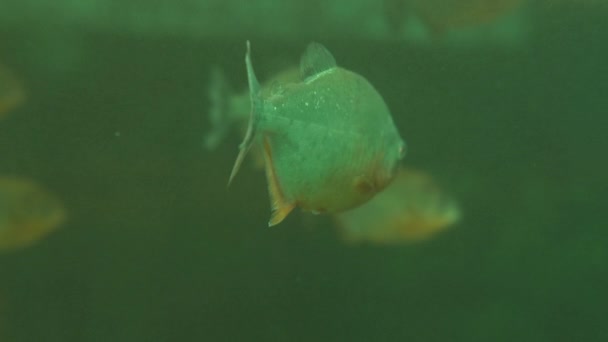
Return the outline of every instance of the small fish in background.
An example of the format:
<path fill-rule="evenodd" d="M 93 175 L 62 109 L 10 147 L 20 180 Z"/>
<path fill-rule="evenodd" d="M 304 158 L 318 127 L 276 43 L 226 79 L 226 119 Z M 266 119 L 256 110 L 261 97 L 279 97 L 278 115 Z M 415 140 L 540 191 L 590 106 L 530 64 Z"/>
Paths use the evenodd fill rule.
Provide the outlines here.
<path fill-rule="evenodd" d="M 420 171 L 405 168 L 400 170 L 396 178 L 386 189 L 364 205 L 333 216 L 344 241 L 354 244 L 361 243 L 368 243 L 382 245 L 412 243 L 426 240 L 447 229 L 461 218 L 461 212 L 455 200 L 443 192 L 429 175 Z"/>
<path fill-rule="evenodd" d="M 9 112 L 19 106 L 25 101 L 26 97 L 24 86 L 17 76 L 10 70 L 6 67 L 0 64 L 0 120 L 8 115 Z"/>
<path fill-rule="evenodd" d="M 507 14 L 521 5 L 524 0 L 409 0 L 412 10 L 435 32 L 444 32 L 449 29 L 468 27 L 475 26 L 491 22 Z"/>
<path fill-rule="evenodd" d="M 233 180 L 250 148 L 255 145 L 263 152 L 265 169 L 271 201 L 272 215 L 268 226 L 279 224 L 296 206 L 314 213 L 331 213 L 353 208 L 369 200 L 392 181 L 399 163 L 405 153 L 405 144 L 399 135 L 384 100 L 367 80 L 360 75 L 337 66 L 333 55 L 321 44 L 311 43 L 301 57 L 298 80 L 283 83 L 278 82 L 268 90 L 262 89 L 253 70 L 250 54 L 250 45 L 247 41 L 246 63 L 250 95 L 249 120 L 244 140 L 239 147 L 239 152 L 229 179 L 229 183 Z M 216 123 L 232 121 L 220 119 L 212 111 L 211 118 L 220 133 L 223 129 Z M 211 134 L 210 146 L 216 141 Z"/>
<path fill-rule="evenodd" d="M 62 202 L 55 196 L 33 181 L 24 178 L 0 176 L 0 252 L 5 252 L 27 247 L 37 242 L 58 228 L 66 219 L 67 214 Z"/>
<path fill-rule="evenodd" d="M 384 0 L 385 17 L 388 25 L 393 32 L 401 31 L 402 27 L 410 20 L 414 18 L 421 22 L 432 38 L 442 38 L 448 31 L 472 28 L 493 23 L 511 14 L 523 6 L 525 0 Z"/>

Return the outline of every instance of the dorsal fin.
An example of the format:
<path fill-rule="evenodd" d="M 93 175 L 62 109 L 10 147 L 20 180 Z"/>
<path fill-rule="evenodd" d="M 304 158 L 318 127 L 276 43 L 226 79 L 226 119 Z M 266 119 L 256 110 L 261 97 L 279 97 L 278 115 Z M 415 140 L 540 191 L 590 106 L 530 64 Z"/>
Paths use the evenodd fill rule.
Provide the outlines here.
<path fill-rule="evenodd" d="M 301 78 L 304 80 L 308 78 L 313 77 L 328 70 L 335 68 L 337 65 L 335 59 L 331 53 L 322 45 L 320 43 L 312 42 L 308 46 L 301 58 L 300 63 L 300 68 Z"/>

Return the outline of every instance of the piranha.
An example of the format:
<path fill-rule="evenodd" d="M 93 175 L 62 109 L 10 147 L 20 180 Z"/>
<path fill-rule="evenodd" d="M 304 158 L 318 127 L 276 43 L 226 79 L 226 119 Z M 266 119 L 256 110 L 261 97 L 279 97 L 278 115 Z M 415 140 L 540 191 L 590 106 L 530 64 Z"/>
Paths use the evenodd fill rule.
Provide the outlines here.
<path fill-rule="evenodd" d="M 400 161 L 404 156 L 406 146 L 395 126 L 388 108 L 381 96 L 365 78 L 358 74 L 338 66 L 332 54 L 322 44 L 310 43 L 301 59 L 297 76 L 289 75 L 284 82 L 275 82 L 269 90 L 260 86 L 252 65 L 249 42 L 247 42 L 246 65 L 248 79 L 250 108 L 246 132 L 229 179 L 229 185 L 236 175 L 247 153 L 253 146 L 262 151 L 272 210 L 269 226 L 278 225 L 296 206 L 314 213 L 333 213 L 349 209 L 365 203 L 389 184 L 394 177 Z"/>
<path fill-rule="evenodd" d="M 39 185 L 28 179 L 3 176 L 0 180 L 0 252 L 10 251 L 27 247 L 42 239 L 61 225 L 66 220 L 66 211 L 61 201 Z"/>
<path fill-rule="evenodd" d="M 22 83 L 12 71 L 0 64 L 0 120 L 4 117 L 12 110 L 17 107 L 25 101 L 25 91 Z"/>
<path fill-rule="evenodd" d="M 380 245 L 410 243 L 426 240 L 456 223 L 462 216 L 457 201 L 442 190 L 428 174 L 415 170 L 405 169 L 400 170 L 396 178 L 386 189 L 371 200 L 358 208 L 335 215 L 334 218 L 344 240 L 352 244 L 365 242 Z"/>

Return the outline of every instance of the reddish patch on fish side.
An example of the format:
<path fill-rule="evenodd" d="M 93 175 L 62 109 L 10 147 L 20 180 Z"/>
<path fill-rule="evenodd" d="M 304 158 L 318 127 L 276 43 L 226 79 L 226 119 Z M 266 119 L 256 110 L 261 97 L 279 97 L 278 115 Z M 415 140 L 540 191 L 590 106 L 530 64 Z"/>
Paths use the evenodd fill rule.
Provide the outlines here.
<path fill-rule="evenodd" d="M 363 176 L 356 179 L 355 184 L 355 188 L 359 194 L 364 195 L 369 195 L 375 192 L 375 185 Z"/>

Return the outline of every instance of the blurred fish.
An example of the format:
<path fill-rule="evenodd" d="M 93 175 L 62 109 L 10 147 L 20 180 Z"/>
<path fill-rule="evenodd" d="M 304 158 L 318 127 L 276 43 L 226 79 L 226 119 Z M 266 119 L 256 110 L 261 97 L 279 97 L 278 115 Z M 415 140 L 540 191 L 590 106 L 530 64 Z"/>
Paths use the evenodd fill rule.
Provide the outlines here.
<path fill-rule="evenodd" d="M 168 36 L 186 38 L 202 41 L 225 41 L 237 39 L 245 35 L 264 37 L 269 40 L 280 41 L 292 41 L 308 37 L 322 36 L 330 40 L 363 42 L 368 41 L 391 43 L 396 36 L 382 26 L 387 19 L 382 10 L 382 0 L 321 0 L 299 1 L 269 0 L 260 1 L 224 0 L 138 1 L 110 0 L 88 0 L 92 4 L 86 7 L 79 1 L 61 0 L 52 2 L 40 0 L 2 0 L 0 4 L 0 32 L 18 32 L 23 29 L 26 17 L 31 23 L 27 32 L 44 33 L 44 38 L 33 42 L 31 48 L 39 52 L 32 58 L 48 57 L 60 64 L 60 69 L 67 65 L 66 59 L 60 60 L 56 58 L 68 51 L 71 63 L 74 56 L 72 52 L 76 48 L 83 49 L 82 42 L 88 33 L 137 37 L 164 37 Z M 456 2 L 467 4 L 473 0 L 412 0 L 438 11 L 449 12 Z M 606 0 L 535 0 L 549 2 L 571 2 L 575 4 L 606 3 Z M 486 0 L 489 5 L 507 0 Z M 416 37 L 403 36 L 403 38 L 416 40 Z M 390 8 L 399 9 L 403 5 L 397 5 Z M 395 0 L 406 3 L 410 0 Z M 52 25 L 53 30 L 44 30 Z M 42 9 L 43 3 L 49 10 Z M 48 63 L 52 68 L 56 63 Z M 41 5 L 33 6 L 32 1 L 36 3 Z"/>
<path fill-rule="evenodd" d="M 410 0 L 413 9 L 430 28 L 434 32 L 444 32 L 448 29 L 468 27 L 475 26 L 491 22 L 505 15 L 522 4 L 524 0 Z"/>
<path fill-rule="evenodd" d="M 435 183 L 430 176 L 422 172 L 408 169 L 401 169 L 394 181 L 382 192 L 365 204 L 355 209 L 338 214 L 334 216 L 344 240 L 351 243 L 369 242 L 375 244 L 395 244 L 413 242 L 425 240 L 446 229 L 459 220 L 461 216 L 460 210 L 455 200 L 445 194 Z"/>
<path fill-rule="evenodd" d="M 22 82 L 7 68 L 0 64 L 0 120 L 4 117 L 12 110 L 24 102 L 26 97 L 24 88 Z"/>
<path fill-rule="evenodd" d="M 56 229 L 66 218 L 66 212 L 61 201 L 31 180 L 13 177 L 0 177 L 0 252 L 8 251 L 26 247 L 31 245 L 43 238 Z"/>
<path fill-rule="evenodd" d="M 263 152 L 272 210 L 269 226 L 278 225 L 296 206 L 315 213 L 342 211 L 364 203 L 389 184 L 394 176 L 399 160 L 403 158 L 406 144 L 400 138 L 384 100 L 367 80 L 358 74 L 338 67 L 332 54 L 320 44 L 311 42 L 301 59 L 297 81 L 277 82 L 268 89 L 262 89 L 256 78 L 251 62 L 249 42 L 247 45 L 246 64 L 249 83 L 251 109 L 246 133 L 229 179 L 229 184 L 236 175 L 245 156 L 252 146 L 258 146 Z M 216 118 L 210 113 L 214 122 L 229 121 Z M 286 80 L 294 77 L 284 74 Z"/>
<path fill-rule="evenodd" d="M 517 8 L 521 6 L 524 0 L 384 0 L 387 19 L 393 29 L 407 17 L 407 11 L 416 16 L 426 25 L 433 35 L 440 35 L 448 30 L 471 27 L 492 22 L 506 15 Z"/>

